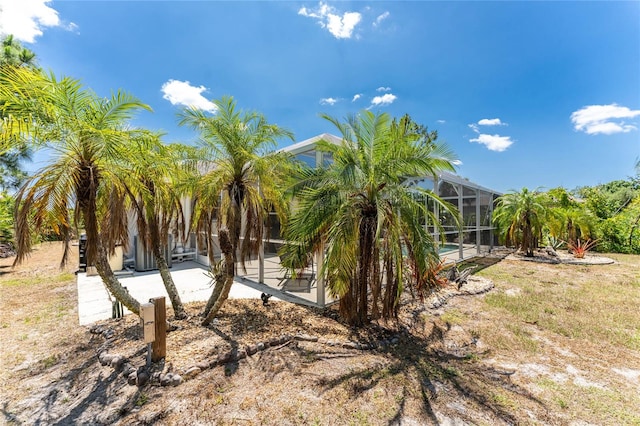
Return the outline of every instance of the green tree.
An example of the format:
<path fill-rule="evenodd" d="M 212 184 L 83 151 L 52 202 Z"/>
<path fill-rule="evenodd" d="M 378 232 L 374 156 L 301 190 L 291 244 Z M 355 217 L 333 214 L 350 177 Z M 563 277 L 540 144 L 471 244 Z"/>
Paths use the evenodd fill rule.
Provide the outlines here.
<path fill-rule="evenodd" d="M 531 191 L 524 187 L 520 192 L 512 191 L 502 196 L 497 199 L 497 206 L 493 214 L 493 221 L 497 224 L 501 237 L 506 245 L 516 244 L 523 253 L 527 256 L 532 257 L 537 246 L 547 219 L 548 210 L 545 204 L 545 196 L 537 190 Z"/>
<path fill-rule="evenodd" d="M 19 67 L 24 66 L 26 67 L 37 68 L 36 54 L 32 51 L 24 47 L 19 41 L 15 39 L 13 35 L 7 35 L 1 40 L 0 61 L 0 67 L 10 66 Z"/>
<path fill-rule="evenodd" d="M 185 236 L 185 223 L 178 183 L 181 173 L 180 160 L 174 147 L 163 144 L 159 134 L 145 131 L 135 135 L 127 147 L 126 160 L 123 165 L 124 173 L 122 178 L 125 183 L 131 205 L 136 214 L 138 237 L 142 244 L 152 252 L 174 311 L 175 319 L 182 319 L 187 316 L 163 253 L 163 248 L 169 243 L 168 238 L 175 230 L 179 238 Z"/>
<path fill-rule="evenodd" d="M 0 150 L 0 189 L 17 189 L 26 177 L 26 173 L 21 169 L 21 162 L 27 160 L 31 160 L 31 151 L 27 145 L 26 141 L 16 138 L 10 149 L 4 149 Z M 37 69 L 36 57 L 35 53 L 21 45 L 11 34 L 1 40 L 0 61 L 0 76 L 4 75 L 11 70 L 20 67 L 26 67 L 35 70 Z M 0 97 L 0 127 L 5 125 L 5 119 L 10 118 L 4 112 L 3 105 L 5 101 Z"/>
<path fill-rule="evenodd" d="M 26 178 L 27 174 L 21 167 L 22 162 L 31 159 L 32 151 L 26 143 L 17 146 L 0 154 L 0 190 L 8 190 L 17 189 Z"/>
<path fill-rule="evenodd" d="M 591 187 L 580 187 L 576 191 L 585 201 L 587 205 L 595 215 L 601 219 L 607 219 L 613 217 L 632 202 L 640 193 L 640 180 L 632 178 L 626 180 L 617 180 Z"/>
<path fill-rule="evenodd" d="M 236 262 L 240 261 L 242 268 L 252 255 L 256 255 L 263 240 L 265 222 L 270 211 L 275 210 L 283 224 L 286 220 L 287 208 L 282 181 L 287 176 L 288 158 L 285 154 L 274 152 L 277 140 L 284 137 L 293 139 L 290 132 L 268 122 L 261 113 L 237 110 L 235 101 L 230 96 L 214 101 L 217 108 L 216 114 L 212 116 L 194 108 L 187 108 L 181 112 L 180 124 L 197 130 L 201 134 L 199 173 L 193 177 L 191 185 L 194 204 L 190 227 L 198 234 L 201 243 L 208 248 L 209 259 L 214 262 L 214 232 L 217 232 L 223 257 L 221 270 L 223 278 L 215 283 L 214 289 L 203 314 L 205 326 L 213 319 L 227 298 L 234 279 Z"/>
<path fill-rule="evenodd" d="M 413 180 L 431 176 L 442 170 L 453 170 L 454 154 L 444 145 L 438 145 L 416 129 L 409 116 L 393 123 L 388 114 L 376 114 L 364 111 L 341 122 L 327 115 L 321 116 L 336 126 L 342 135 L 342 143 L 337 146 L 328 142 L 318 142 L 316 149 L 333 154 L 333 162 L 324 169 L 302 169 L 299 181 L 294 188 L 295 209 L 285 230 L 286 243 L 282 253 L 287 266 L 294 270 L 305 264 L 310 253 L 326 253 L 325 262 L 319 272 L 325 280 L 331 293 L 340 298 L 340 314 L 350 325 L 359 326 L 369 322 L 367 294 L 373 295 L 372 316 L 390 318 L 396 316 L 399 297 L 403 289 L 403 278 L 413 268 L 418 287 L 429 285 L 426 279 L 428 270 L 439 258 L 435 243 L 421 222 L 424 217 L 430 217 L 432 223 L 437 223 L 430 210 L 426 209 L 425 198 L 430 198 L 450 211 L 453 211 L 431 192 L 410 184 Z M 406 256 L 412 268 L 406 268 L 404 260 Z"/>
<path fill-rule="evenodd" d="M 90 90 L 83 88 L 79 81 L 66 77 L 59 80 L 53 75 L 31 72 L 16 72 L 4 77 L 5 85 L 0 85 L 0 96 L 7 100 L 15 117 L 20 119 L 32 117 L 35 110 L 40 119 L 30 121 L 26 129 L 36 146 L 47 147 L 52 151 L 51 162 L 28 179 L 16 194 L 16 236 L 17 252 L 16 263 L 23 261 L 31 249 L 32 233 L 49 226 L 68 243 L 74 225 L 82 219 L 87 237 L 87 264 L 94 264 L 108 290 L 132 312 L 139 314 L 139 303 L 125 291 L 109 266 L 108 253 L 114 253 L 116 244 L 128 242 L 125 203 L 126 195 L 121 177 L 121 164 L 126 161 L 126 147 L 131 135 L 127 122 L 135 111 L 150 108 L 131 95 L 119 91 L 106 98 L 100 97 Z M 70 207 L 76 213 L 72 219 L 69 214 Z M 66 261 L 68 254 L 66 249 L 62 261 Z"/>

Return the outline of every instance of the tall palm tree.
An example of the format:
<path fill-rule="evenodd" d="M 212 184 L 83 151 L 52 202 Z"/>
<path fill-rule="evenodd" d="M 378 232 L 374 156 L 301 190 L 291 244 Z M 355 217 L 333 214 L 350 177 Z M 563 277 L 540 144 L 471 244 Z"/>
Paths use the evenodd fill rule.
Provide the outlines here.
<path fill-rule="evenodd" d="M 340 314 L 350 324 L 358 326 L 368 322 L 368 295 L 370 290 L 373 300 L 372 317 L 380 316 L 378 304 L 382 303 L 382 317 L 388 318 L 396 316 L 399 297 L 403 289 L 403 277 L 409 273 L 404 261 L 405 256 L 415 271 L 419 286 L 430 285 L 425 280 L 430 267 L 438 256 L 435 242 L 420 221 L 427 215 L 432 223 L 439 223 L 426 207 L 425 198 L 430 198 L 447 210 L 453 211 L 434 194 L 411 184 L 413 180 L 436 175 L 438 171 L 453 170 L 454 154 L 444 145 L 437 144 L 426 132 L 417 131 L 408 117 L 393 123 L 388 114 L 374 114 L 368 110 L 355 116 L 351 116 L 343 123 L 327 115 L 322 116 L 335 125 L 342 135 L 342 143 L 338 146 L 322 141 L 317 144 L 316 149 L 331 153 L 334 161 L 325 168 L 303 171 L 299 182 L 294 189 L 296 205 L 285 231 L 286 244 L 282 253 L 288 267 L 294 269 L 304 265 L 309 253 L 326 252 L 325 263 L 320 271 L 333 295 L 340 297 Z"/>
<path fill-rule="evenodd" d="M 81 220 L 87 235 L 87 264 L 94 264 L 109 291 L 132 312 L 139 314 L 139 303 L 126 292 L 113 273 L 108 262 L 108 254 L 114 252 L 116 244 L 128 242 L 125 203 L 126 193 L 119 173 L 131 132 L 125 126 L 135 111 L 150 108 L 131 95 L 119 91 L 106 98 L 99 97 L 94 92 L 83 88 L 79 81 L 69 78 L 58 79 L 53 75 L 33 73 L 29 76 L 17 71 L 3 81 L 10 83 L 0 89 L 2 98 L 8 99 L 13 114 L 29 120 L 28 136 L 37 146 L 51 149 L 51 162 L 26 181 L 16 195 L 15 219 L 17 251 L 16 263 L 23 261 L 31 248 L 32 232 L 49 225 L 68 242 L 72 230 Z M 62 264 L 67 260 L 68 250 L 64 251 Z M 37 120 L 32 120 L 34 110 L 39 116 Z M 28 90 L 18 90 L 25 84 L 29 85 Z M 70 209 L 75 214 L 70 217 Z"/>
<path fill-rule="evenodd" d="M 182 319 L 187 316 L 168 266 L 162 247 L 167 247 L 169 234 L 177 230 L 177 238 L 185 238 L 185 222 L 178 185 L 181 171 L 179 158 L 172 147 L 163 144 L 158 133 L 143 131 L 135 135 L 127 147 L 127 154 L 123 166 L 124 174 L 122 178 L 126 184 L 127 193 L 136 216 L 140 241 L 144 246 L 149 248 L 153 254 L 174 311 L 175 319 Z"/>
<path fill-rule="evenodd" d="M 274 152 L 277 140 L 284 137 L 292 139 L 292 133 L 275 125 L 269 124 L 263 114 L 238 110 L 232 96 L 213 101 L 217 108 L 216 114 L 212 116 L 194 108 L 187 108 L 181 112 L 180 124 L 194 128 L 201 133 L 200 175 L 195 178 L 192 186 L 194 206 L 190 225 L 207 247 L 210 260 L 214 262 L 213 235 L 216 228 L 223 257 L 223 280 L 217 281 L 204 313 L 204 325 L 208 324 L 213 318 L 226 300 L 234 278 L 235 263 L 239 261 L 243 269 L 247 260 L 257 253 L 263 239 L 265 222 L 270 211 L 275 210 L 284 224 L 288 206 L 284 197 L 284 187 L 280 184 L 286 175 L 288 156 Z"/>
<path fill-rule="evenodd" d="M 532 257 L 539 241 L 548 216 L 548 210 L 545 204 L 545 195 L 537 190 L 531 191 L 524 187 L 520 192 L 512 191 L 497 198 L 497 206 L 493 214 L 493 221 L 497 224 L 501 236 L 507 245 L 514 244 L 518 246 L 520 251 L 524 252 L 527 257 Z"/>

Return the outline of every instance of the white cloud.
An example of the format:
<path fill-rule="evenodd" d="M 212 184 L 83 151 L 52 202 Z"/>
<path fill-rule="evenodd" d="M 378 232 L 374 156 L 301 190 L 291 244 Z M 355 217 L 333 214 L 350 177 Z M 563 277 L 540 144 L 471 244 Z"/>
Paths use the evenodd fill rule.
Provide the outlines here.
<path fill-rule="evenodd" d="M 207 88 L 203 86 L 196 87 L 191 85 L 189 81 L 182 81 L 170 79 L 162 85 L 163 98 L 171 102 L 171 104 L 198 108 L 199 109 L 213 113 L 217 112 L 217 107 L 210 101 L 201 94 L 207 90 Z"/>
<path fill-rule="evenodd" d="M 326 28 L 333 36 L 339 39 L 346 38 L 351 38 L 356 27 L 360 22 L 362 18 L 361 14 L 357 12 L 346 12 L 339 16 L 335 8 L 321 1 L 316 9 L 308 9 L 305 7 L 300 8 L 297 14 L 307 17 L 317 19 L 322 28 Z"/>
<path fill-rule="evenodd" d="M 320 104 L 325 105 L 329 105 L 333 106 L 334 104 L 338 102 L 338 100 L 334 98 L 323 98 L 320 100 Z"/>
<path fill-rule="evenodd" d="M 586 106 L 581 109 L 576 111 L 571 114 L 571 120 L 574 125 L 575 130 L 584 132 L 588 134 L 604 134 L 625 133 L 633 130 L 637 130 L 637 127 L 631 124 L 627 124 L 623 119 L 629 119 L 640 116 L 640 110 L 631 110 L 627 107 L 621 106 L 614 103 L 607 105 L 594 105 Z"/>
<path fill-rule="evenodd" d="M 375 106 L 386 105 L 392 104 L 397 98 L 395 95 L 388 93 L 381 96 L 377 96 L 373 98 L 371 102 L 371 106 Z"/>
<path fill-rule="evenodd" d="M 376 89 L 376 91 L 381 92 L 387 92 L 391 90 L 391 89 L 392 88 L 388 87 L 381 86 Z"/>
<path fill-rule="evenodd" d="M 52 1 L 46 0 L 0 0 L 0 36 L 4 36 L 12 33 L 16 39 L 23 42 L 31 43 L 35 42 L 36 37 L 42 36 L 44 29 L 48 27 L 62 27 L 73 32 L 77 30 L 77 25 L 71 23 L 66 25 L 61 22 L 57 11 L 48 5 Z"/>
<path fill-rule="evenodd" d="M 479 134 L 477 138 L 471 139 L 470 138 L 470 142 L 476 142 L 485 145 L 489 150 L 494 151 L 500 152 L 504 151 L 513 144 L 510 136 L 491 135 L 485 134 Z"/>
<path fill-rule="evenodd" d="M 472 129 L 475 133 L 480 133 L 479 130 L 479 129 L 477 125 L 473 123 L 469 124 L 468 123 L 468 127 Z"/>
<path fill-rule="evenodd" d="M 446 120 L 440 119 L 436 121 L 438 122 L 437 123 L 441 124 L 445 124 L 446 122 Z"/>
<path fill-rule="evenodd" d="M 378 26 L 379 24 L 390 16 L 390 12 L 386 11 L 385 12 L 378 16 L 373 24 L 374 27 Z"/>
<path fill-rule="evenodd" d="M 500 118 L 495 118 L 493 119 L 482 119 L 478 121 L 478 125 L 488 126 L 503 125 L 507 125 L 507 123 L 505 123 L 501 122 Z"/>
<path fill-rule="evenodd" d="M 359 94 L 355 94 L 353 97 L 352 101 L 350 102 L 354 102 L 356 101 L 362 97 L 362 95 L 360 92 Z"/>

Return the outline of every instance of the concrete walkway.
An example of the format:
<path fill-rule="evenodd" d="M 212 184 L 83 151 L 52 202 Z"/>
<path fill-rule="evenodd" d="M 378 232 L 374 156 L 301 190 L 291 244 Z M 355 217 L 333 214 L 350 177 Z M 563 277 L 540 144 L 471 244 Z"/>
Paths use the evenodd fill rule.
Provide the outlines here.
<path fill-rule="evenodd" d="M 78 273 L 77 280 L 79 324 L 83 325 L 90 324 L 99 320 L 112 318 L 112 300 L 99 276 L 89 276 L 85 273 Z M 205 275 L 207 270 L 196 263 L 188 261 L 183 263 L 174 264 L 171 269 L 171 273 L 183 303 L 208 300 L 212 291 L 211 279 Z M 160 275 L 156 270 L 151 272 L 137 272 L 133 275 L 127 276 L 119 276 L 119 280 L 135 299 L 142 303 L 147 303 L 151 298 L 163 296 L 167 297 L 166 303 L 170 307 L 170 302 Z M 273 300 L 286 300 L 295 301 L 289 295 L 281 294 L 277 290 L 262 284 L 247 279 L 237 278 L 231 288 L 229 298 L 234 299 L 259 299 L 263 292 L 274 294 Z M 125 307 L 125 314 L 131 313 Z"/>

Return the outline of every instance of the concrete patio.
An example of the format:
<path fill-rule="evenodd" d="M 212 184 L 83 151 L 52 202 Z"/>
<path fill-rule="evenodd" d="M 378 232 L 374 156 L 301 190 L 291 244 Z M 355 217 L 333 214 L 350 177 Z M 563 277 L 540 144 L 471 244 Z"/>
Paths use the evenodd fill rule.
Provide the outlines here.
<path fill-rule="evenodd" d="M 308 272 L 299 278 L 285 278 L 285 274 L 280 265 L 278 256 L 266 255 L 264 261 L 263 283 L 259 282 L 259 262 L 256 260 L 246 263 L 246 273 L 238 264 L 236 278 L 229 295 L 229 299 L 259 299 L 262 293 L 273 294 L 272 300 L 281 300 L 311 306 L 319 306 L 318 299 L 323 300 L 325 305 L 330 305 L 336 301 L 327 291 L 318 293 L 316 277 Z M 112 314 L 112 300 L 99 275 L 89 276 L 85 273 L 78 273 L 77 280 L 79 324 L 83 325 L 110 318 Z M 206 275 L 208 269 L 193 261 L 173 262 L 171 273 L 183 303 L 208 300 L 212 291 L 211 279 Z M 117 273 L 122 284 L 139 303 L 146 303 L 152 298 L 162 296 L 168 297 L 161 278 L 158 271 L 142 272 Z M 476 246 L 463 247 L 462 256 L 458 250 L 448 252 L 441 255 L 446 263 L 451 263 L 463 258 L 473 257 L 476 253 Z M 166 305 L 171 305 L 168 299 Z M 125 314 L 131 313 L 125 309 Z"/>
<path fill-rule="evenodd" d="M 284 273 L 281 269 L 277 257 L 265 257 L 264 284 L 258 282 L 258 261 L 248 263 L 246 274 L 238 265 L 238 273 L 229 293 L 229 299 L 259 299 L 262 293 L 273 294 L 272 300 L 280 300 L 317 307 L 315 281 L 303 279 L 284 279 Z M 77 280 L 79 324 L 84 325 L 112 317 L 112 298 L 109 294 L 100 277 L 78 272 Z M 170 271 L 183 303 L 208 300 L 212 291 L 211 279 L 206 275 L 208 269 L 193 261 L 174 263 Z M 158 270 L 149 272 L 118 273 L 120 282 L 139 303 L 147 303 L 152 297 L 167 296 L 167 305 L 171 305 Z M 330 302 L 334 301 L 329 294 L 325 294 L 325 301 Z M 131 313 L 125 307 L 125 314 Z M 302 282 L 307 285 L 298 285 Z"/>

